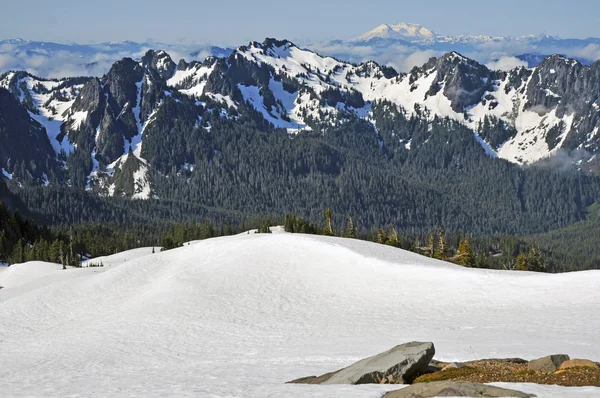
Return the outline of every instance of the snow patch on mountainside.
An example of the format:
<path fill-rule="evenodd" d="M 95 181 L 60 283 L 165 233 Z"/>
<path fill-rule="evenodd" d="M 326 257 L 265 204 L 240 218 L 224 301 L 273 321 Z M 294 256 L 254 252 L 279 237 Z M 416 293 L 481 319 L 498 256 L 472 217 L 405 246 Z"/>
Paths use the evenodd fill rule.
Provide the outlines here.
<path fill-rule="evenodd" d="M 546 157 L 557 151 L 567 135 L 567 132 L 571 130 L 574 118 L 573 114 L 560 119 L 556 115 L 556 109 L 551 112 L 542 116 L 535 112 L 531 111 L 525 111 L 519 114 L 516 121 L 516 125 L 518 133 L 514 138 L 503 145 L 498 152 L 499 156 L 510 161 L 517 163 L 531 163 Z M 560 122 L 565 124 L 558 143 L 555 149 L 550 149 L 545 139 L 550 128 L 559 126 Z"/>
<path fill-rule="evenodd" d="M 7 171 L 3 168 L 2 169 L 2 175 L 9 180 L 12 180 L 13 179 L 13 175 Z"/>
<path fill-rule="evenodd" d="M 64 122 L 81 123 L 81 114 L 77 115 L 75 119 L 69 119 L 69 111 L 83 85 L 73 85 L 68 88 L 57 88 L 65 81 L 49 81 L 31 76 L 27 75 L 13 83 L 17 90 L 19 99 L 22 103 L 29 97 L 37 113 L 29 111 L 30 116 L 41 125 L 45 128 L 49 140 L 57 154 L 60 154 L 63 150 L 67 155 L 75 149 L 68 138 L 64 137 L 60 142 L 57 137 L 61 134 L 60 127 Z M 10 89 L 10 82 L 16 77 L 15 73 L 9 73 L 0 82 L 0 87 Z"/>
<path fill-rule="evenodd" d="M 132 195 L 132 199 L 141 199 L 143 200 L 151 198 L 151 192 L 152 194 L 151 186 L 148 174 L 148 166 L 144 163 L 133 173 L 134 185 L 134 194 Z"/>
<path fill-rule="evenodd" d="M 210 66 L 206 66 L 201 64 L 197 64 L 185 70 L 177 69 L 174 76 L 167 80 L 167 85 L 171 87 L 179 89 L 180 92 L 189 96 L 198 98 L 203 94 L 207 79 L 214 70 L 214 64 Z"/>

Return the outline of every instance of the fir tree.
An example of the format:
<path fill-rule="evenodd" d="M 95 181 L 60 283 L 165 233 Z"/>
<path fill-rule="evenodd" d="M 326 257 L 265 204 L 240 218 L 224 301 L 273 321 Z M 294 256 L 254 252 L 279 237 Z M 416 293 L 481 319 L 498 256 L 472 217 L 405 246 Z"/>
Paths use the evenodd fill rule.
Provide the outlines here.
<path fill-rule="evenodd" d="M 400 242 L 397 230 L 394 226 L 390 226 L 388 236 L 388 240 L 386 243 L 391 246 L 400 247 Z"/>
<path fill-rule="evenodd" d="M 536 246 L 532 246 L 527 257 L 528 264 L 528 270 L 534 272 L 546 272 L 546 266 L 541 253 L 540 249 Z"/>
<path fill-rule="evenodd" d="M 388 236 L 386 232 L 381 228 L 378 228 L 377 233 L 377 238 L 376 236 L 377 242 L 377 243 L 384 244 L 386 244 L 388 241 Z"/>
<path fill-rule="evenodd" d="M 434 255 L 434 257 L 441 260 L 445 260 L 447 257 L 447 244 L 445 235 L 442 229 L 438 227 L 438 242 Z"/>
<path fill-rule="evenodd" d="M 479 268 L 488 268 L 487 257 L 485 253 L 481 253 L 477 256 L 476 267 Z"/>
<path fill-rule="evenodd" d="M 355 238 L 357 237 L 356 230 L 352 217 L 350 217 L 349 216 L 348 221 L 346 228 L 346 237 L 349 238 Z"/>
<path fill-rule="evenodd" d="M 434 235 L 435 234 L 431 233 L 428 238 L 427 245 L 425 248 L 425 255 L 429 257 L 434 257 L 435 249 L 435 242 Z"/>
<path fill-rule="evenodd" d="M 461 265 L 467 267 L 475 267 L 475 256 L 469 241 L 466 236 L 460 243 L 457 253 L 457 262 Z"/>
<path fill-rule="evenodd" d="M 522 252 L 517 256 L 515 264 L 515 269 L 521 271 L 527 271 L 528 269 L 528 262 L 527 255 Z"/>
<path fill-rule="evenodd" d="M 287 214 L 285 218 L 284 226 L 284 230 L 287 232 L 292 233 L 297 232 L 299 231 L 295 231 L 294 225 L 296 221 L 296 217 L 292 214 Z"/>
<path fill-rule="evenodd" d="M 332 212 L 330 208 L 327 208 L 325 212 L 326 224 L 325 228 L 323 232 L 323 235 L 332 236 L 334 236 L 334 232 L 332 224 Z"/>

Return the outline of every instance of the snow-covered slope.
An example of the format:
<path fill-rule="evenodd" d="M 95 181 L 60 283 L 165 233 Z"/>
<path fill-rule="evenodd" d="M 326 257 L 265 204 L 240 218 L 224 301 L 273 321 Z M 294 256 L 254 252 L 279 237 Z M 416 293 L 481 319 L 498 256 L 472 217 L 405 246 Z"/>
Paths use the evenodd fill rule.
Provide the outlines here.
<path fill-rule="evenodd" d="M 100 264 L 104 267 L 116 266 L 124 263 L 144 257 L 152 254 L 153 250 L 157 252 L 161 251 L 159 247 L 145 247 L 143 248 L 139 248 L 126 251 L 107 256 L 98 257 L 93 259 L 82 262 L 82 267 L 88 267 L 91 265 L 100 265 Z"/>
<path fill-rule="evenodd" d="M 57 271 L 63 278 L 17 291 L 10 285 L 0 290 L 0 362 L 11 366 L 0 367 L 3 395 L 99 396 L 324 397 L 378 397 L 395 386 L 303 386 L 282 384 L 293 378 L 334 370 L 361 358 L 410 340 L 434 341 L 439 359 L 468 360 L 476 357 L 522 357 L 526 359 L 557 352 L 594 359 L 600 359 L 599 320 L 592 315 L 600 305 L 599 271 L 556 275 L 465 269 L 389 247 L 356 240 L 281 234 L 247 234 L 198 242 L 172 251 L 152 254 L 110 267 Z M 517 385 L 518 389 L 549 397 L 591 397 L 600 392 L 595 388 L 571 389 L 548 386 Z"/>

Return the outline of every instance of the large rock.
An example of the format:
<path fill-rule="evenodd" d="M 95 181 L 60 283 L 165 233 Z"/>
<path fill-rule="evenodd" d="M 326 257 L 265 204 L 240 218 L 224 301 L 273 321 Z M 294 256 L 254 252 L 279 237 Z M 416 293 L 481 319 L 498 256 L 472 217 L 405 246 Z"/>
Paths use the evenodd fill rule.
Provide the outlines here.
<path fill-rule="evenodd" d="M 598 369 L 600 366 L 594 362 L 590 360 L 582 359 L 575 359 L 571 360 L 568 360 L 564 362 L 560 365 L 560 370 L 571 368 L 582 367 Z"/>
<path fill-rule="evenodd" d="M 515 397 L 524 398 L 535 397 L 535 395 L 529 394 L 522 392 L 478 383 L 458 381 L 440 381 L 436 382 L 415 384 L 403 389 L 391 392 L 385 395 L 384 398 L 417 398 L 440 397 Z"/>
<path fill-rule="evenodd" d="M 320 384 L 369 384 L 376 383 L 403 384 L 412 381 L 422 369 L 426 368 L 436 352 L 433 343 L 429 342 L 412 342 L 403 345 L 399 345 L 386 352 L 364 359 L 335 373 Z"/>
<path fill-rule="evenodd" d="M 546 373 L 552 373 L 559 369 L 562 363 L 570 359 L 568 355 L 556 354 L 558 355 L 552 355 L 533 360 L 528 363 L 528 369 L 534 371 L 540 371 Z"/>

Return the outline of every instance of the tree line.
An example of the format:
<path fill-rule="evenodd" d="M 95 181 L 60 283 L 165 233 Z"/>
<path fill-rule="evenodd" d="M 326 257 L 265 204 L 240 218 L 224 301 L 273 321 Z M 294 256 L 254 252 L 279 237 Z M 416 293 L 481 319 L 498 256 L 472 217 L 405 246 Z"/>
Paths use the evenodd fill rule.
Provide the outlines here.
<path fill-rule="evenodd" d="M 324 215 L 324 225 L 320 226 L 311 223 L 293 214 L 285 215 L 284 228 L 286 232 L 343 237 L 370 241 L 407 250 L 428 257 L 457 264 L 465 267 L 543 272 L 555 272 L 561 269 L 555 269 L 553 264 L 549 266 L 544 252 L 537 242 L 529 242 L 517 237 L 510 236 L 496 237 L 476 237 L 472 240 L 465 234 L 453 233 L 449 236 L 439 227 L 428 234 L 399 234 L 397 228 L 392 225 L 386 228 L 380 227 L 370 231 L 359 231 L 352 217 L 348 217 L 344 228 L 334 228 L 332 209 L 326 209 Z"/>

